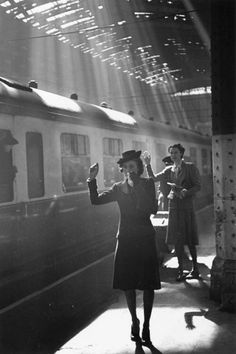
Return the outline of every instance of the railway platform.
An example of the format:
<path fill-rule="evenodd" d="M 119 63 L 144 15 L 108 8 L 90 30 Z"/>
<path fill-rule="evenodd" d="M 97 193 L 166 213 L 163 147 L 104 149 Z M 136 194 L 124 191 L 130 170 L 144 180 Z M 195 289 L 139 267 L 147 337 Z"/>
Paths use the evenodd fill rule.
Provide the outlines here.
<path fill-rule="evenodd" d="M 61 346 L 55 353 L 60 354 L 142 354 L 150 353 L 177 354 L 231 354 L 236 352 L 236 318 L 235 314 L 220 311 L 219 305 L 209 299 L 210 271 L 215 252 L 213 208 L 211 205 L 197 213 L 200 238 L 200 243 L 198 249 L 198 261 L 201 274 L 201 279 L 189 279 L 178 284 L 175 280 L 177 261 L 176 257 L 170 253 L 166 255 L 161 272 L 162 290 L 156 291 L 150 329 L 153 346 L 148 348 L 130 341 L 130 330 L 131 322 L 123 294 L 121 292 L 116 301 L 100 315 Z M 138 314 L 141 324 L 143 319 L 142 302 L 142 294 L 140 291 L 137 298 Z M 191 264 L 186 253 L 185 268 L 190 270 Z"/>

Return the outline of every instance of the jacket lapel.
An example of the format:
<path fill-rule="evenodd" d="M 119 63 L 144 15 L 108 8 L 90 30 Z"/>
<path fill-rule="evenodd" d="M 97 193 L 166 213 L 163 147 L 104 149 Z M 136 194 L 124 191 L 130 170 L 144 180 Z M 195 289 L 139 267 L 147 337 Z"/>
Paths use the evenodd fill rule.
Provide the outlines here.
<path fill-rule="evenodd" d="M 178 173 L 176 181 L 176 184 L 181 185 L 183 185 L 183 181 L 185 180 L 187 172 L 186 169 L 187 171 L 186 165 L 184 161 L 182 161 L 181 168 Z"/>
<path fill-rule="evenodd" d="M 120 187 L 121 191 L 126 194 L 129 194 L 128 184 L 126 180 L 122 182 L 121 181 Z"/>

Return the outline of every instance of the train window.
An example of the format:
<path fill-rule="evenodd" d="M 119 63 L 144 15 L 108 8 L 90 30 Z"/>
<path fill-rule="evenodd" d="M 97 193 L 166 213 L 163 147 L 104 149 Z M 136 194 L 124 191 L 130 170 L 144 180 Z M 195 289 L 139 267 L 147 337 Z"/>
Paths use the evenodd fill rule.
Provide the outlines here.
<path fill-rule="evenodd" d="M 133 148 L 133 149 L 137 151 L 140 150 L 143 152 L 147 150 L 147 144 L 145 142 L 141 141 L 134 141 L 132 142 Z"/>
<path fill-rule="evenodd" d="M 88 136 L 84 135 L 73 134 L 67 133 L 61 133 L 61 148 L 62 170 L 62 178 L 63 188 L 64 192 L 70 192 L 82 190 L 87 189 L 87 185 L 86 181 L 89 169 L 90 163 L 90 153 L 89 140 Z"/>
<path fill-rule="evenodd" d="M 190 161 L 195 165 L 197 165 L 197 149 L 194 147 L 190 147 Z"/>
<path fill-rule="evenodd" d="M 155 152 L 156 168 L 157 172 L 161 170 L 165 167 L 164 163 L 162 161 L 163 158 L 167 155 L 166 150 L 167 152 L 166 145 L 162 143 L 155 143 Z"/>
<path fill-rule="evenodd" d="M 28 188 L 28 192 L 29 198 L 34 198 L 43 196 L 45 191 L 44 188 L 44 170 L 43 151 L 43 147 L 42 136 L 40 133 L 32 132 L 26 132 L 26 148 L 27 166 Z"/>
<path fill-rule="evenodd" d="M 186 155 L 187 154 L 184 154 L 184 158 L 183 156 L 185 162 L 193 162 L 190 156 Z"/>
<path fill-rule="evenodd" d="M 0 166 L 1 164 L 0 171 L 0 203 L 3 202 L 8 202 L 13 200 L 13 184 L 16 173 L 16 168 L 13 164 L 12 159 L 12 146 L 7 143 L 9 136 L 11 137 L 11 133 L 10 130 L 6 130 L 0 129 Z"/>
<path fill-rule="evenodd" d="M 201 149 L 202 163 L 202 173 L 203 175 L 207 175 L 208 173 L 208 153 L 207 149 Z"/>
<path fill-rule="evenodd" d="M 103 141 L 104 155 L 115 156 L 120 156 L 122 152 L 123 146 L 122 148 L 122 143 L 121 139 L 108 138 L 104 138 Z"/>
<path fill-rule="evenodd" d="M 104 157 L 103 155 L 104 171 L 104 184 L 106 187 L 111 185 L 121 179 L 121 174 L 118 167 L 116 160 L 118 160 L 122 153 L 123 149 L 123 145 L 121 139 L 105 138 L 103 140 L 103 151 Z"/>

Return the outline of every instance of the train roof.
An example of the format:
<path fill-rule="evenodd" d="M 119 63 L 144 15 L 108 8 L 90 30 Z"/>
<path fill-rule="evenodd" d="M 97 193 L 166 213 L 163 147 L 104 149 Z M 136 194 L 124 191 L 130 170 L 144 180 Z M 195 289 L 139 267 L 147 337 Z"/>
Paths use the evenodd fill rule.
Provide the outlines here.
<path fill-rule="evenodd" d="M 91 121 L 95 122 L 100 126 L 106 126 L 112 124 L 122 125 L 130 127 L 136 126 L 137 124 L 136 120 L 131 116 L 125 113 L 91 104 L 86 103 L 53 93 L 22 85 L 0 77 L 0 103 L 2 107 L 5 104 L 11 105 L 11 110 L 16 111 L 15 114 L 20 115 L 23 113 L 38 117 L 44 119 L 49 119 L 62 120 L 62 117 L 65 117 L 64 120 L 70 123 L 75 123 L 74 119 L 81 120 L 86 119 L 86 122 Z"/>
<path fill-rule="evenodd" d="M 139 134 L 144 134 L 148 136 L 159 137 L 168 137 L 176 141 L 187 141 L 202 144 L 209 144 L 211 141 L 210 137 L 201 135 L 193 131 L 176 127 L 159 122 L 146 120 L 146 119 L 135 120 L 131 115 L 118 111 L 79 101 L 63 96 L 16 83 L 7 79 L 0 77 L 0 111 L 6 113 L 19 116 L 27 116 L 43 119 L 69 123 L 74 124 L 88 125 L 92 127 L 98 127 L 106 129 L 118 130 L 122 129 L 134 131 Z"/>
<path fill-rule="evenodd" d="M 159 122 L 151 121 L 147 120 L 143 120 L 137 123 L 140 131 L 143 135 L 152 136 L 157 138 L 164 138 L 169 139 L 177 143 L 182 141 L 183 142 L 189 142 L 202 145 L 211 145 L 211 137 L 196 132 L 188 129 L 182 128 L 167 124 Z"/>

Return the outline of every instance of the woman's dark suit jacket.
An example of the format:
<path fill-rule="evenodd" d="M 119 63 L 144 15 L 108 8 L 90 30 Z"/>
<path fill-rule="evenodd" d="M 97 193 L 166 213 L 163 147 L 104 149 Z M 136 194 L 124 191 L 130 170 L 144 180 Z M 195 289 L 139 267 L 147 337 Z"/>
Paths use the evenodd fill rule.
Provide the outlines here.
<path fill-rule="evenodd" d="M 155 231 L 150 220 L 150 215 L 156 213 L 157 209 L 157 205 L 155 195 L 155 187 L 152 179 L 140 178 L 138 183 L 134 187 L 130 187 L 126 181 L 115 183 L 110 189 L 98 194 L 96 180 L 91 180 L 88 184 L 90 195 L 91 203 L 96 205 L 109 203 L 115 201 L 118 203 L 120 211 L 120 219 L 117 234 L 117 244 L 115 253 L 114 266 L 113 287 L 125 290 L 132 289 L 160 289 L 160 281 L 158 263 L 155 244 Z"/>

